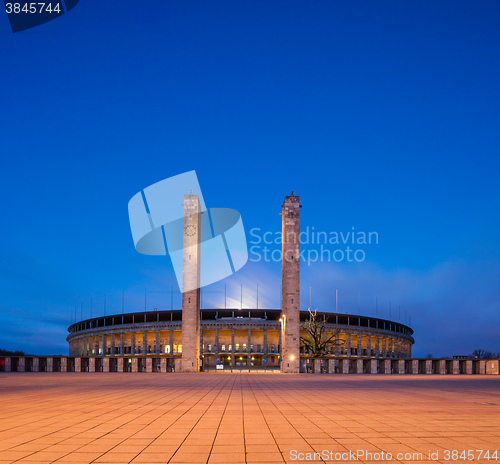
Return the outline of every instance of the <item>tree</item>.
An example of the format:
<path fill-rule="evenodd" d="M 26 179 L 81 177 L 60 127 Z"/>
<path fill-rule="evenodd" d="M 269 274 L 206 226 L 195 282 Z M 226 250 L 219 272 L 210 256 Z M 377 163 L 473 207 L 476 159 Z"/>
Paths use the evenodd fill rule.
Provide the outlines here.
<path fill-rule="evenodd" d="M 22 351 L 17 350 L 15 351 L 11 351 L 3 349 L 0 349 L 0 355 L 3 356 L 25 356 L 25 353 Z"/>
<path fill-rule="evenodd" d="M 429 359 L 433 358 L 433 355 L 432 354 L 428 354 L 427 353 L 426 358 Z"/>
<path fill-rule="evenodd" d="M 472 352 L 472 356 L 476 358 L 477 359 L 494 359 L 496 354 L 482 349 L 477 349 Z"/>
<path fill-rule="evenodd" d="M 304 323 L 304 328 L 307 332 L 307 337 L 300 337 L 301 347 L 303 347 L 314 357 L 321 357 L 325 355 L 328 349 L 332 346 L 341 345 L 343 341 L 338 341 L 337 343 L 336 337 L 339 332 L 337 328 L 331 336 L 327 336 L 326 330 L 326 325 L 327 319 L 320 322 L 317 316 L 317 309 L 313 313 L 309 308 L 309 319 Z"/>

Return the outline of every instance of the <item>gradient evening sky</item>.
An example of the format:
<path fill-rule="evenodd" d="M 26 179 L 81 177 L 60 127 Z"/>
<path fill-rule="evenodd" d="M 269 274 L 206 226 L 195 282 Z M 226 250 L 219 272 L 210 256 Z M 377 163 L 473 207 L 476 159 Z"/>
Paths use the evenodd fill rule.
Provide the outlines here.
<path fill-rule="evenodd" d="M 176 285 L 169 257 L 142 256 L 134 250 L 127 214 L 128 200 L 141 189 L 173 175 L 196 169 L 207 206 L 239 209 L 246 230 L 280 231 L 282 198 L 294 190 L 301 200 L 301 227 L 324 231 L 377 231 L 380 243 L 363 247 L 367 259 L 361 263 L 314 263 L 301 269 L 302 308 L 307 310 L 311 286 L 313 309 L 335 310 L 335 289 L 339 291 L 339 312 L 361 313 L 388 318 L 407 320 L 415 330 L 415 356 L 468 354 L 477 347 L 500 352 L 500 220 L 500 3 L 496 1 L 244 1 L 82 0 L 72 11 L 53 22 L 12 35 L 6 14 L 0 14 L 0 154 L 2 162 L 0 192 L 0 307 L 2 322 L 0 349 L 21 349 L 34 354 L 67 354 L 67 327 L 76 316 L 89 317 L 91 297 L 94 315 L 102 314 L 106 294 L 108 314 L 121 312 L 121 295 L 125 290 L 125 312 L 144 308 L 144 288 L 148 288 L 148 310 L 170 308 L 170 285 Z M 255 306 L 255 292 L 259 284 L 259 307 L 280 308 L 280 263 L 248 262 L 240 272 L 204 290 L 203 307 L 223 307 L 223 289 L 227 283 L 229 305 L 238 306 L 243 283 L 243 307 Z"/>

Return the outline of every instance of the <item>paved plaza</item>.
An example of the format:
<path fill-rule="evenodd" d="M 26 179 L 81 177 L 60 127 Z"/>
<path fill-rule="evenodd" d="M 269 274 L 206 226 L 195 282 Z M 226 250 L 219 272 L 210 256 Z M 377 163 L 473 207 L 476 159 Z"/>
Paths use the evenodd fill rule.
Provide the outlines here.
<path fill-rule="evenodd" d="M 0 463 L 22 462 L 41 463 L 233 463 L 318 462 L 388 462 L 387 453 L 391 453 L 394 462 L 500 462 L 484 457 L 500 448 L 500 376 L 461 376 L 253 374 L 206 373 L 202 374 L 116 373 L 0 373 Z M 455 459 L 445 457 L 456 449 Z"/>

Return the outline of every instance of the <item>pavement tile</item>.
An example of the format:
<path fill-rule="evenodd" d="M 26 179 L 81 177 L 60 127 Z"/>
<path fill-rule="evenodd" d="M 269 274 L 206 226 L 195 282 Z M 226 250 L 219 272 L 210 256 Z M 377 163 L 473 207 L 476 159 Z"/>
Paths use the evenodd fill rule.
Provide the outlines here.
<path fill-rule="evenodd" d="M 169 463 L 187 463 L 196 462 L 200 463 L 201 462 L 206 463 L 209 457 L 209 453 L 203 453 L 177 452 L 170 458 Z"/>
<path fill-rule="evenodd" d="M 284 462 L 283 456 L 278 452 L 252 452 L 246 454 L 246 459 L 248 463 L 265 463 Z"/>
<path fill-rule="evenodd" d="M 141 453 L 132 460 L 131 463 L 146 463 L 144 464 L 153 463 L 166 463 L 172 457 L 173 453 L 146 453 Z"/>
<path fill-rule="evenodd" d="M 137 453 L 116 453 L 108 452 L 98 458 L 93 462 L 100 463 L 127 463 L 136 457 Z"/>
<path fill-rule="evenodd" d="M 210 455 L 208 463 L 211 464 L 218 464 L 222 463 L 233 464 L 241 464 L 246 463 L 245 457 L 245 453 L 235 453 L 230 455 L 228 454 L 214 454 Z"/>
<path fill-rule="evenodd" d="M 0 392 L 3 400 L 0 418 L 0 464 L 8 462 L 107 463 L 251 463 L 296 462 L 291 452 L 345 452 L 349 449 L 371 452 L 422 452 L 425 458 L 428 450 L 443 450 L 496 449 L 500 448 L 500 407 L 498 403 L 500 376 L 359 376 L 343 375 L 329 376 L 246 374 L 163 375 L 142 373 L 117 375 L 97 373 L 93 374 L 40 373 L 35 375 L 0 373 Z M 371 464 L 378 461 L 360 460 Z"/>
<path fill-rule="evenodd" d="M 93 461 L 102 455 L 102 453 L 81 453 L 75 452 L 64 456 L 54 462 L 60 463 L 74 462 L 83 463 L 87 462 L 89 463 Z"/>

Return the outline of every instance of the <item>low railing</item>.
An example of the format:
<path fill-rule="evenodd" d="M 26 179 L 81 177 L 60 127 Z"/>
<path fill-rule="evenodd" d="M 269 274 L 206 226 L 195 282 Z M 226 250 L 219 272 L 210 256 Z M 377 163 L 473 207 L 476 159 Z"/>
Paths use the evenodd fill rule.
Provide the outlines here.
<path fill-rule="evenodd" d="M 487 374 L 498 375 L 500 371 L 500 360 L 456 359 L 392 358 L 348 357 L 331 357 L 316 358 L 300 356 L 300 373 L 327 374 L 419 374 L 462 375 Z M 122 356 L 0 356 L 0 372 L 173 372 L 176 366 L 180 369 L 181 356 L 162 355 Z M 275 372 L 279 370 L 279 360 L 277 356 L 272 360 L 261 357 L 248 363 L 248 359 L 225 360 L 221 363 L 205 362 L 204 371 L 240 372 Z"/>

